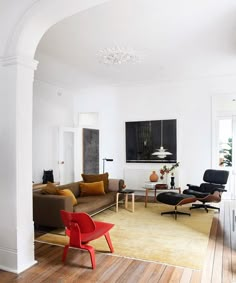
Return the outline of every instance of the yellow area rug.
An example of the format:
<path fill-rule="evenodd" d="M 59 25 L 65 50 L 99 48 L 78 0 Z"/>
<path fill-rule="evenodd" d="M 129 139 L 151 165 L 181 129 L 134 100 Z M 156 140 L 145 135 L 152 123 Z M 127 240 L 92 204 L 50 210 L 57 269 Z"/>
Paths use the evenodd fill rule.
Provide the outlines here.
<path fill-rule="evenodd" d="M 201 269 L 203 265 L 207 248 L 210 230 L 213 217 L 215 212 L 210 210 L 208 214 L 204 210 L 196 209 L 191 211 L 191 216 L 183 215 L 178 215 L 177 220 L 175 220 L 173 215 L 165 215 L 161 216 L 160 213 L 164 211 L 173 210 L 173 206 L 156 203 L 149 203 L 146 209 L 143 202 L 135 202 L 135 213 L 124 209 L 121 204 L 118 214 L 113 210 L 107 210 L 93 217 L 94 220 L 114 223 L 115 227 L 110 232 L 112 242 L 115 250 L 114 254 L 120 256 L 129 257 L 144 260 L 152 261 L 195 269 Z M 68 243 L 68 237 L 59 234 L 47 233 L 37 238 L 36 241 L 60 245 L 64 245 Z M 105 238 L 101 238 L 90 243 L 95 247 L 96 251 L 105 252 L 109 251 Z M 189 206 L 186 205 L 178 209 L 182 211 L 189 212 Z"/>

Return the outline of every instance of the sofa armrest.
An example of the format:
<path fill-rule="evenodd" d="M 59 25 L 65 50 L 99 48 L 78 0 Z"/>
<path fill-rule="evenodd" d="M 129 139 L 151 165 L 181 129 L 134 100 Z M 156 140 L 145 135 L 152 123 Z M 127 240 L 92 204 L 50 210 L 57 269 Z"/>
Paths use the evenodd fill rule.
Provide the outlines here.
<path fill-rule="evenodd" d="M 63 223 L 62 222 L 60 214 L 60 210 L 65 210 L 71 212 L 73 212 L 73 206 L 72 202 L 71 197 L 67 196 L 55 195 L 44 195 L 40 193 L 35 192 L 33 195 L 33 218 L 35 225 L 45 226 L 52 227 L 64 227 Z"/>
<path fill-rule="evenodd" d="M 108 188 L 110 192 L 111 191 L 117 192 L 121 190 L 122 190 L 124 184 L 124 180 L 122 179 L 115 179 L 109 178 L 109 184 Z"/>

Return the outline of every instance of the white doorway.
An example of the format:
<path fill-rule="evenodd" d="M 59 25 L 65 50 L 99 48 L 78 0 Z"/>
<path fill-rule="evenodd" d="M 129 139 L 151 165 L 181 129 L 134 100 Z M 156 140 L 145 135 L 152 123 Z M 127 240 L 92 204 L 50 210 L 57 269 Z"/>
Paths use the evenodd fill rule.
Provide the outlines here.
<path fill-rule="evenodd" d="M 59 176 L 60 184 L 64 184 L 74 182 L 78 177 L 78 170 L 79 172 L 78 164 L 78 160 L 77 155 L 78 157 L 77 134 L 77 129 L 75 128 L 66 127 L 62 127 L 60 128 L 59 129 Z"/>
<path fill-rule="evenodd" d="M 227 186 L 227 191 L 221 196 L 225 199 L 235 199 L 235 173 L 236 157 L 235 150 L 236 124 L 236 116 L 226 116 L 222 117 L 217 117 L 217 124 L 218 148 L 217 152 L 218 156 L 217 161 L 218 159 L 218 167 L 229 171 L 230 172 L 228 181 Z"/>
<path fill-rule="evenodd" d="M 229 171 L 229 178 L 226 187 L 227 192 L 222 193 L 222 199 L 236 199 L 236 104 L 235 95 L 231 94 L 232 95 L 223 95 L 217 96 L 213 98 L 213 113 L 213 129 L 212 133 L 213 133 L 212 139 L 213 143 L 212 160 L 212 167 L 219 169 L 224 169 Z"/>

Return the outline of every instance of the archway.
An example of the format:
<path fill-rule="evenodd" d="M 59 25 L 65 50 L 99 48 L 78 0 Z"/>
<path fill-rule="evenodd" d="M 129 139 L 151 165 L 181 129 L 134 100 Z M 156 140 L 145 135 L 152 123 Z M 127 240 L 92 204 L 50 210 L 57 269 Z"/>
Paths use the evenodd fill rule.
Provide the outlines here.
<path fill-rule="evenodd" d="M 32 106 L 32 95 L 34 72 L 38 63 L 34 59 L 34 54 L 37 46 L 44 33 L 53 25 L 63 19 L 81 11 L 110 0 L 73 0 L 69 2 L 65 0 L 49 0 L 34 1 L 30 0 L 23 3 L 15 4 L 15 14 L 12 13 L 12 9 L 1 11 L 4 15 L 4 19 L 11 19 L 14 24 L 11 29 L 6 29 L 3 38 L 2 45 L 0 52 L 0 74 L 1 84 L 0 88 L 1 98 L 0 112 L 2 116 L 0 123 L 1 140 L 0 144 L 2 151 L 2 155 L 0 161 L 1 170 L 0 175 L 1 197 L 0 202 L 0 219 L 1 223 L 0 230 L 0 268 L 12 272 L 19 273 L 35 264 L 34 253 L 34 231 L 32 217 Z"/>

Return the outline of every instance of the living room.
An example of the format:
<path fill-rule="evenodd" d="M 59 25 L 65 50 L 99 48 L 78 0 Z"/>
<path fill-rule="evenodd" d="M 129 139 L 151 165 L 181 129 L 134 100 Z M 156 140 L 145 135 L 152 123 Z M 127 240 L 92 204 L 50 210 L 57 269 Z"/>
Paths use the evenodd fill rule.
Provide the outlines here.
<path fill-rule="evenodd" d="M 216 28 L 211 33 L 210 42 L 204 43 L 210 32 L 206 30 L 203 37 L 197 37 L 196 29 L 186 35 L 196 39 L 190 44 L 198 46 L 192 53 L 188 54 L 187 58 L 194 57 L 195 61 L 188 62 L 177 60 L 179 55 L 183 60 L 187 46 L 181 50 L 176 46 L 169 52 L 165 62 L 159 63 L 157 70 L 158 76 L 153 74 L 145 76 L 143 71 L 139 73 L 139 79 L 134 80 L 127 77 L 128 73 L 134 73 L 135 69 L 142 68 L 142 62 L 129 66 L 110 66 L 107 72 L 107 66 L 102 66 L 104 73 L 109 72 L 118 77 L 116 81 L 109 81 L 97 76 L 85 74 L 77 71 L 72 67 L 44 53 L 40 48 L 41 41 L 36 52 L 35 58 L 39 63 L 35 76 L 33 92 L 33 182 L 40 182 L 42 178 L 42 169 L 54 169 L 56 181 L 60 179 L 59 172 L 57 150 L 58 143 L 57 132 L 59 127 L 78 127 L 80 122 L 77 117 L 81 113 L 98 113 L 98 121 L 96 125 L 100 132 L 100 172 L 102 168 L 102 157 L 109 157 L 115 160 L 111 163 L 106 163 L 106 169 L 112 177 L 123 178 L 127 169 L 142 169 L 152 171 L 160 166 L 151 164 L 134 164 L 128 165 L 125 161 L 125 121 L 137 121 L 171 119 L 177 119 L 177 156 L 180 163 L 179 174 L 179 183 L 183 188 L 188 183 L 199 183 L 202 179 L 203 172 L 206 168 L 215 166 L 212 162 L 212 129 L 214 113 L 212 113 L 212 97 L 219 95 L 231 96 L 236 92 L 234 66 L 234 58 L 226 52 L 225 56 L 219 57 L 225 59 L 217 61 L 214 56 L 210 57 L 210 49 L 215 54 L 214 46 L 225 48 L 231 46 L 230 38 L 233 19 L 223 14 L 224 9 L 222 9 L 224 27 L 219 34 L 219 28 L 222 22 L 217 22 Z M 198 58 L 199 54 L 206 44 L 209 48 L 208 52 L 210 69 L 199 68 L 206 58 Z M 21 179 L 21 189 L 11 189 L 12 193 L 24 194 L 25 190 Z M 3 170 L 2 183 L 3 188 L 8 183 L 7 174 Z M 204 23 L 197 21 L 193 26 L 201 30 L 205 28 Z M 186 38 L 180 31 L 176 36 L 181 39 Z M 221 42 L 228 42 L 230 46 L 220 46 Z M 211 12 L 211 0 L 206 11 Z M 6 166 L 6 158 L 3 159 L 2 166 Z M 184 64 L 181 75 L 178 69 Z M 111 43 L 107 41 L 105 46 L 110 47 Z M 194 65 L 199 65 L 195 73 Z M 3 196 L 8 200 L 6 191 Z M 2 109 L 2 113 L 6 115 L 6 110 Z M 4 92 L 8 87 L 2 86 Z M 172 57 L 174 53 L 178 54 L 175 58 Z M 99 24 L 95 20 L 94 27 Z M 217 32 L 219 37 L 215 43 Z M 6 108 L 7 102 L 1 107 Z M 220 16 L 220 3 L 218 12 Z M 24 156 L 25 148 L 21 154 Z M 4 124 L 1 129 L 6 129 Z M 8 169 L 12 169 L 10 163 Z M 19 215 L 25 215 L 26 211 Z M 199 48 L 200 39 L 202 44 Z M 129 5 L 134 5 L 130 1 Z M 176 69 L 170 72 L 175 67 Z"/>

